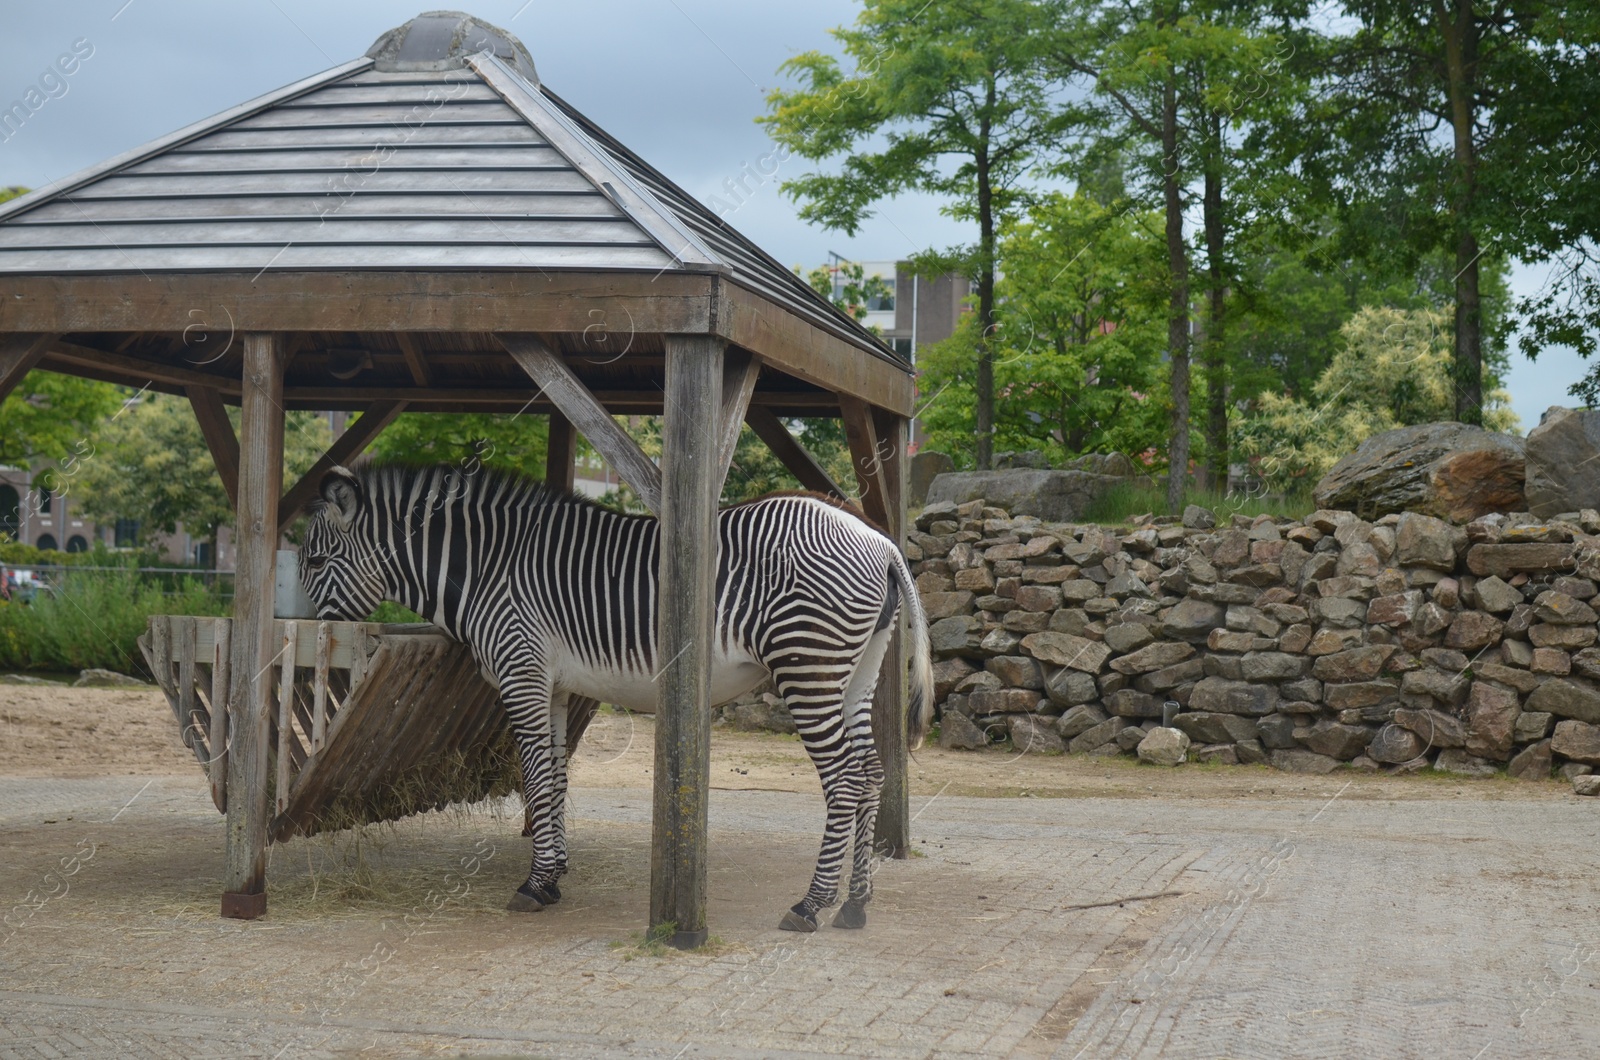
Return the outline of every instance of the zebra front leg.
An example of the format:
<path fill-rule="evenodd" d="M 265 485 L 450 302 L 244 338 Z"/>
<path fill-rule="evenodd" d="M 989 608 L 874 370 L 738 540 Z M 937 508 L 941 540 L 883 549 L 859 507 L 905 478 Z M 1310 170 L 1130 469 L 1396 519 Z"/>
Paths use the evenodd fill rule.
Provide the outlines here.
<path fill-rule="evenodd" d="M 558 771 L 554 741 L 550 678 L 542 668 L 524 668 L 499 680 L 501 698 L 510 719 L 521 762 L 525 801 L 532 826 L 533 856 L 529 876 L 508 903 L 509 911 L 536 912 L 560 899 L 557 883 L 563 858 L 562 816 L 555 802 Z"/>

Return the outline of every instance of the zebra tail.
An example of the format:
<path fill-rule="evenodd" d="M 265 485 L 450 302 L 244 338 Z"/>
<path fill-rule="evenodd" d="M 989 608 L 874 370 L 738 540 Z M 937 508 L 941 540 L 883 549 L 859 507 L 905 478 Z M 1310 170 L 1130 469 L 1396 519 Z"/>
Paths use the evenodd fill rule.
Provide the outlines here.
<path fill-rule="evenodd" d="M 911 643 L 911 662 L 906 733 L 908 749 L 921 747 L 931 723 L 934 707 L 934 679 L 927 619 L 917 588 L 902 552 L 890 541 L 891 568 L 903 598 L 907 602 Z"/>

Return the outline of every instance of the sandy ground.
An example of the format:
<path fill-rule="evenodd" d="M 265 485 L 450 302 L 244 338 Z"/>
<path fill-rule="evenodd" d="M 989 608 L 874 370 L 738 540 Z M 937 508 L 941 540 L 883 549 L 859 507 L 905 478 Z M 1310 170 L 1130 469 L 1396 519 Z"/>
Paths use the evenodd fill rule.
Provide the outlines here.
<path fill-rule="evenodd" d="M 932 746 L 916 750 L 911 761 L 911 795 L 1061 798 L 1247 798 L 1316 797 L 1348 785 L 1342 798 L 1570 799 L 1570 787 L 1562 782 L 1532 783 L 1506 779 L 1472 780 L 1432 774 L 1396 778 L 1341 772 L 1328 777 L 1299 777 L 1262 767 L 1184 766 L 1174 770 L 1149 767 L 1127 759 L 1025 755 L 999 749 L 982 752 L 948 751 Z M 181 745 L 171 711 L 159 690 L 0 685 L 0 776 L 83 778 L 111 775 L 174 775 L 198 769 L 190 752 Z M 797 738 L 718 729 L 713 736 L 711 775 L 716 789 L 821 792 L 816 776 Z M 573 760 L 573 787 L 620 788 L 649 787 L 654 727 L 652 717 L 606 712 L 595 720 Z"/>

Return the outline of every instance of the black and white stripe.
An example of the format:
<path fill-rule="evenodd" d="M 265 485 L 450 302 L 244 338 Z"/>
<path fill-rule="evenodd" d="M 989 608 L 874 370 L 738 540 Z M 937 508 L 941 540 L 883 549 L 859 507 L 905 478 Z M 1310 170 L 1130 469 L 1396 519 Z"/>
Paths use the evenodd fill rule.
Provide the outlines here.
<path fill-rule="evenodd" d="M 361 618 L 385 598 L 412 609 L 470 646 L 484 673 L 500 690 L 517 740 L 533 827 L 533 867 L 513 906 L 534 909 L 560 898 L 556 881 L 567 867 L 564 822 L 567 697 L 584 696 L 647 712 L 655 708 L 659 526 L 654 518 L 624 515 L 515 476 L 442 467 L 329 473 L 306 533 L 301 559 L 303 585 L 324 618 Z M 925 619 L 908 568 L 895 543 L 856 515 L 818 496 L 778 495 L 720 511 L 712 677 L 712 700 L 722 703 L 758 685 L 770 672 L 821 778 L 828 813 L 822 848 L 810 890 L 785 918 L 785 927 L 812 929 L 819 910 L 835 903 L 845 850 L 854 845 L 850 898 L 836 923 L 861 924 L 870 890 L 869 859 L 883 772 L 871 735 L 871 699 L 901 600 L 910 607 L 913 661 L 908 726 L 911 745 L 919 744 L 931 713 L 932 677 Z"/>

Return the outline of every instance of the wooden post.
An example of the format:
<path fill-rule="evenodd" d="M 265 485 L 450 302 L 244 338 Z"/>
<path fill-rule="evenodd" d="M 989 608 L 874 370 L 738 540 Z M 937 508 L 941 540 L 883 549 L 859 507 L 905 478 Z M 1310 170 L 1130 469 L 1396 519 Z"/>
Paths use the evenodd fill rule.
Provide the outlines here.
<path fill-rule="evenodd" d="M 907 654 L 904 642 L 909 610 L 904 602 L 881 668 L 873 705 L 873 735 L 884 767 L 885 779 L 876 827 L 875 844 L 880 853 L 896 858 L 909 857 L 910 841 L 907 729 Z M 889 534 L 904 551 L 906 518 L 905 462 L 908 420 L 873 408 L 874 429 L 880 454 L 878 484 L 882 487 Z"/>
<path fill-rule="evenodd" d="M 657 697 L 650 923 L 652 933 L 671 925 L 670 945 L 685 949 L 702 945 L 708 935 L 705 921 L 710 740 L 710 673 L 716 560 L 716 504 L 721 472 L 717 465 L 724 343 L 716 337 L 668 335 L 666 345 L 662 478 L 660 580 L 656 666 Z"/>
<path fill-rule="evenodd" d="M 222 916 L 253 920 L 266 912 L 265 859 L 270 808 L 267 800 L 272 661 L 276 650 L 273 615 L 278 502 L 281 495 L 284 418 L 282 395 L 285 343 L 280 334 L 247 332 L 242 338 L 243 356 L 241 447 L 237 520 L 237 559 L 229 708 L 233 715 L 228 766 L 227 844 Z"/>
<path fill-rule="evenodd" d="M 575 465 L 577 432 L 572 422 L 558 410 L 553 410 L 549 415 L 546 471 L 544 480 L 548 486 L 569 492 L 573 489 L 575 481 Z"/>

